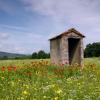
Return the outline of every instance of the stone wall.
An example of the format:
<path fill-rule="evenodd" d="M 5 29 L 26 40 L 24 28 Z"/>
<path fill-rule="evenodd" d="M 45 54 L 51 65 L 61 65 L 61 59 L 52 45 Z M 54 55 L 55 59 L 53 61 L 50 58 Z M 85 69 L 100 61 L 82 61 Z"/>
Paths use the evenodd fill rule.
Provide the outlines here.
<path fill-rule="evenodd" d="M 70 63 L 71 64 L 77 63 L 81 65 L 83 65 L 83 57 L 84 59 L 83 54 L 84 54 L 83 49 L 83 41 L 82 37 L 72 32 L 72 33 L 64 35 L 63 35 L 60 37 L 50 40 L 50 50 L 51 62 L 55 64 L 70 64 L 68 63 L 70 62 L 69 59 L 70 61 L 69 56 L 69 51 L 70 53 L 69 48 L 69 43 L 68 44 L 69 40 L 67 39 L 72 38 L 80 41 L 79 42 L 78 41 L 76 45 L 74 45 L 75 46 L 77 46 L 73 48 L 72 46 L 73 50 L 74 48 L 74 52 L 72 60 L 71 58 L 72 62 L 73 63 Z M 73 43 L 71 44 L 70 45 L 74 46 L 73 45 Z"/>
<path fill-rule="evenodd" d="M 69 61 L 68 54 L 69 56 L 68 51 L 68 37 L 66 36 L 62 36 L 61 41 L 61 63 L 64 64 L 69 64 Z"/>
<path fill-rule="evenodd" d="M 81 38 L 81 42 L 80 46 L 81 50 L 81 63 L 80 63 L 83 68 L 84 66 L 84 47 L 83 42 L 83 38 Z"/>
<path fill-rule="evenodd" d="M 57 64 L 59 64 L 61 61 L 61 44 L 60 46 L 61 42 L 61 39 L 59 38 L 51 41 L 50 42 L 50 50 L 51 62 Z"/>

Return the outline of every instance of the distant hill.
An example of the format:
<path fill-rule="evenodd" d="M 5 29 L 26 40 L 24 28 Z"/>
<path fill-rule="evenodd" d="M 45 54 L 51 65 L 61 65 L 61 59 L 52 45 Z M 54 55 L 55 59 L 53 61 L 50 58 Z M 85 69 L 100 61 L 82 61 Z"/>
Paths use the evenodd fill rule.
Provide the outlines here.
<path fill-rule="evenodd" d="M 22 57 L 26 56 L 27 55 L 21 54 L 11 53 L 5 52 L 1 52 L 0 50 L 0 58 L 6 57 L 9 58 Z"/>

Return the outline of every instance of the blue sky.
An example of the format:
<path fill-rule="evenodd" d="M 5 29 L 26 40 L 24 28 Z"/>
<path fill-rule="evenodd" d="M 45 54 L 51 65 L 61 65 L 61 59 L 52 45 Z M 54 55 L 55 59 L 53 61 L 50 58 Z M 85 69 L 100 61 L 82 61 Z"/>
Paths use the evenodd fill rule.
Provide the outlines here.
<path fill-rule="evenodd" d="M 52 37 L 73 27 L 75 28 L 86 36 L 86 38 L 84 40 L 84 45 L 89 44 L 87 43 L 99 42 L 100 40 L 100 1 L 98 0 L 0 0 L 0 51 L 12 52 L 17 53 L 21 53 L 30 54 L 35 51 L 39 51 L 41 49 L 47 51 L 45 52 L 49 52 L 49 43 L 48 39 L 51 37 Z"/>

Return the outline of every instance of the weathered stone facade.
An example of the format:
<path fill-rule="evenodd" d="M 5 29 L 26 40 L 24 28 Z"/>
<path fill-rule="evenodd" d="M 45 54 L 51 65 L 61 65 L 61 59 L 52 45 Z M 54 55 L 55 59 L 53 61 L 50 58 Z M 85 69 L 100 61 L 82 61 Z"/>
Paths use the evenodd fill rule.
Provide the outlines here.
<path fill-rule="evenodd" d="M 74 64 L 76 63 L 80 65 L 83 65 L 83 60 L 84 56 L 83 49 L 83 38 L 86 37 L 79 32 L 73 28 L 72 28 L 67 31 L 55 37 L 50 39 L 50 50 L 51 62 L 57 64 Z"/>

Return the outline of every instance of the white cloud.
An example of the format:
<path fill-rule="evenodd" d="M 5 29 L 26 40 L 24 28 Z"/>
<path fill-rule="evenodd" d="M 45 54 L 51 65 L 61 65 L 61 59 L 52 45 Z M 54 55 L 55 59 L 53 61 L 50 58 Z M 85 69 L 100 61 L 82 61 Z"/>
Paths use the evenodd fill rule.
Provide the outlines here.
<path fill-rule="evenodd" d="M 15 25 L 11 26 L 13 25 L 0 24 L 0 27 L 3 28 L 14 30 L 24 31 L 28 31 L 27 28 L 18 26 L 13 26 Z"/>
<path fill-rule="evenodd" d="M 59 27 L 65 27 L 66 24 L 69 27 L 76 27 L 80 31 L 85 33 L 86 37 L 87 37 L 86 41 L 88 44 L 90 40 L 92 42 L 96 40 L 96 36 L 98 36 L 97 39 L 97 41 L 100 41 L 100 33 L 97 32 L 97 30 L 100 31 L 100 12 L 99 14 L 100 9 L 99 4 L 100 6 L 100 1 L 98 0 L 22 0 L 24 3 L 25 8 L 28 10 L 39 13 L 39 14 L 47 16 L 53 19 L 54 23 L 58 28 L 59 31 Z"/>
<path fill-rule="evenodd" d="M 48 50 L 49 46 L 49 44 L 48 39 L 53 36 L 55 36 L 58 32 L 61 32 L 71 27 L 74 27 L 84 34 L 86 36 L 85 43 L 85 44 L 97 41 L 100 41 L 100 12 L 99 14 L 100 9 L 99 4 L 100 6 L 100 1 L 98 0 L 21 0 L 24 5 L 24 6 L 27 11 L 31 11 L 35 14 L 36 13 L 49 17 L 51 19 L 52 19 L 54 26 L 55 27 L 54 30 L 50 29 L 55 33 L 51 33 L 50 35 L 43 35 L 41 31 L 41 34 L 31 33 L 24 34 L 24 38 L 21 34 L 18 38 L 16 34 L 16 39 L 15 39 L 11 37 L 9 39 L 9 34 L 5 33 L 0 33 L 0 50 L 8 51 L 11 52 L 26 53 L 36 51 L 42 49 Z M 26 28 L 17 26 L 1 25 L 0 26 L 1 27 L 5 27 L 3 28 L 18 30 L 22 31 L 29 32 Z M 9 6 L 5 7 L 7 6 L 4 4 L 3 3 L 1 7 L 0 5 L 0 11 L 1 9 L 6 11 L 7 7 L 8 7 L 8 12 L 10 11 L 9 8 L 10 10 Z M 0 3 L 1 5 L 1 0 Z M 3 4 L 4 6 L 3 8 Z M 48 23 L 49 21 L 46 23 Z M 32 23 L 31 24 L 32 26 Z M 57 33 L 56 32 L 57 30 Z"/>
<path fill-rule="evenodd" d="M 48 40 L 47 36 L 42 35 L 38 34 L 31 33 L 27 33 L 27 37 L 31 40 L 28 42 L 33 42 L 35 44 L 40 44 L 38 45 L 45 44 L 46 44 L 47 39 Z"/>
<path fill-rule="evenodd" d="M 9 43 L 11 44 L 7 43 L 3 43 L 1 44 L 0 45 L 0 51 L 10 52 L 13 53 L 25 53 L 25 48 L 22 47 L 16 44 L 13 44 Z"/>
<path fill-rule="evenodd" d="M 43 50 L 48 51 L 49 46 L 48 43 L 49 45 L 48 36 L 44 35 L 46 36 L 40 34 L 28 33 L 27 33 L 26 37 L 30 40 L 27 42 L 30 46 L 31 52 L 36 51 Z M 29 49 L 29 51 L 30 51 L 30 50 Z"/>
<path fill-rule="evenodd" d="M 24 6 L 28 9 L 33 11 L 37 11 L 36 12 L 41 14 L 50 16 L 56 19 L 57 17 L 57 20 L 60 19 L 64 20 L 70 18 L 68 19 L 73 18 L 75 17 L 76 20 L 76 17 L 81 18 L 79 19 L 83 18 L 82 19 L 85 17 L 83 16 L 90 17 L 90 15 L 94 12 L 95 12 L 96 9 L 94 8 L 97 8 L 99 6 L 97 1 L 93 0 L 29 0 L 31 1 L 27 0 L 22 0 L 26 5 Z"/>
<path fill-rule="evenodd" d="M 5 40 L 9 38 L 9 34 L 7 33 L 2 33 L 1 31 L 0 36 L 0 41 L 3 40 Z"/>
<path fill-rule="evenodd" d="M 49 49 L 48 44 L 49 44 L 47 38 L 45 36 L 37 34 L 31 33 L 24 33 L 24 38 L 23 35 L 19 35 L 21 36 L 19 38 L 16 34 L 16 38 L 14 34 L 10 35 L 12 34 L 4 33 L 0 33 L 0 51 L 3 51 L 15 53 L 24 53 L 22 54 L 26 53 L 26 54 L 30 53 L 30 54 L 35 51 L 44 50 L 48 51 L 48 47 Z"/>

